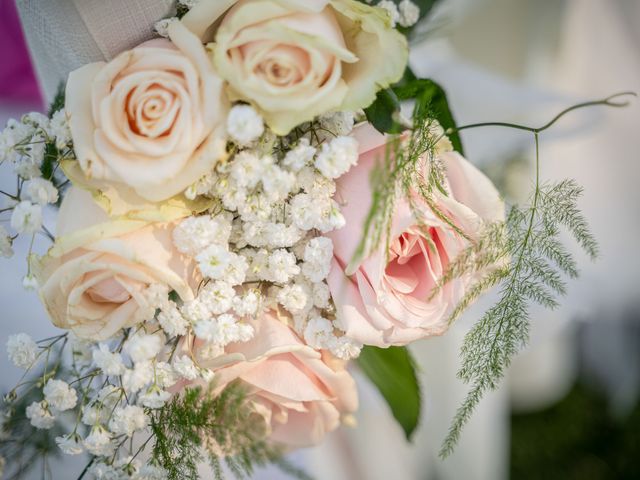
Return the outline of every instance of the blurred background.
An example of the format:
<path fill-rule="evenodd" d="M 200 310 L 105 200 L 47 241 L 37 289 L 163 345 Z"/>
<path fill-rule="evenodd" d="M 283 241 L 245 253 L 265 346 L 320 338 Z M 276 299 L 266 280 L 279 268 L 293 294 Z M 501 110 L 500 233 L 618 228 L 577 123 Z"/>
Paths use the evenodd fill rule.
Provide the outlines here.
<path fill-rule="evenodd" d="M 575 112 L 541 136 L 542 176 L 556 181 L 571 176 L 585 187 L 582 207 L 601 245 L 601 256 L 595 264 L 576 252 L 581 264 L 582 278 L 570 282 L 568 295 L 556 311 L 534 310 L 530 346 L 517 357 L 500 389 L 486 396 L 465 430 L 455 454 L 443 461 L 436 455 L 456 408 L 466 394 L 466 387 L 456 379 L 461 339 L 492 299 L 484 298 L 444 337 L 426 340 L 412 347 L 421 367 L 424 415 L 414 442 L 408 445 L 377 392 L 358 374 L 361 402 L 357 428 L 337 431 L 320 447 L 295 453 L 291 458 L 320 480 L 341 480 L 558 479 L 640 479 L 640 257 L 638 249 L 640 234 L 640 101 L 623 110 L 596 108 Z M 414 43 L 410 63 L 417 74 L 433 78 L 445 87 L 458 124 L 504 120 L 534 126 L 544 124 L 564 107 L 588 99 L 599 99 L 619 91 L 640 90 L 640 0 L 441 0 L 430 17 L 420 41 Z M 31 110 L 44 111 L 58 84 L 72 68 L 91 60 L 107 58 L 129 46 L 108 21 L 116 3 L 93 0 L 16 0 L 26 28 L 24 37 L 14 0 L 0 0 L 0 124 Z M 531 186 L 533 139 L 528 133 L 487 127 L 463 133 L 467 157 L 493 177 L 510 203 L 525 200 Z M 27 269 L 24 258 L 28 245 L 17 244 L 14 258 L 0 262 L 0 355 L 4 360 L 6 337 L 22 330 L 39 339 L 53 332 L 34 292 L 25 292 L 20 281 Z M 144 32 L 171 8 L 171 0 L 136 0 L 125 7 L 139 6 L 144 15 L 131 13 L 130 21 L 146 22 Z M 83 462 L 65 459 L 64 465 L 52 460 L 53 478 L 76 478 Z M 21 374 L 2 359 L 1 390 L 11 388 Z M 13 185 L 12 173 L 0 168 L 0 189 Z M 53 10 L 64 14 L 65 29 L 52 27 Z M 275 470 L 257 473 L 259 479 L 286 478 Z M 50 212 L 45 224 L 52 227 L 55 212 Z"/>

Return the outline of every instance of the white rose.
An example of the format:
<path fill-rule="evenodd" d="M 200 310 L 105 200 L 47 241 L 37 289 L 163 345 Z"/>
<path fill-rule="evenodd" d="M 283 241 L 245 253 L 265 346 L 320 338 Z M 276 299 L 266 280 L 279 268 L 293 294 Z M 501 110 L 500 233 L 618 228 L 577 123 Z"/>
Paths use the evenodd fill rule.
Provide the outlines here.
<path fill-rule="evenodd" d="M 407 64 L 408 50 L 405 38 L 393 28 L 386 10 L 351 0 L 201 0 L 181 21 L 205 42 L 215 40 L 210 46 L 217 71 L 229 82 L 228 91 L 231 99 L 248 101 L 258 108 L 268 125 L 278 134 L 286 134 L 295 126 L 329 111 L 353 111 L 367 106 L 373 102 L 377 91 L 400 79 Z"/>
<path fill-rule="evenodd" d="M 208 172 L 225 153 L 225 121 L 228 110 L 228 103 L 223 93 L 221 80 L 215 72 L 200 41 L 177 21 L 169 26 L 170 40 L 157 39 L 123 53 L 108 63 L 100 62 L 87 65 L 71 73 L 67 84 L 66 107 L 76 155 L 86 183 L 93 189 L 126 198 L 133 204 L 136 197 L 152 202 L 164 201 L 180 193 Z"/>

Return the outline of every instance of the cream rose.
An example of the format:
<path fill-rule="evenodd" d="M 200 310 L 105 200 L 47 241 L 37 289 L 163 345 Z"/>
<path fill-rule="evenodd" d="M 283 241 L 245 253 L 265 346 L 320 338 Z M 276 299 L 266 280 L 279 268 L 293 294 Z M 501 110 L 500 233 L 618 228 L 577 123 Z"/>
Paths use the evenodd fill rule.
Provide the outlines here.
<path fill-rule="evenodd" d="M 346 227 L 329 234 L 334 243 L 334 259 L 328 282 L 341 321 L 348 336 L 362 343 L 377 346 L 403 345 L 427 336 L 443 334 L 448 328 L 447 318 L 473 280 L 470 276 L 463 276 L 448 283 L 431 299 L 432 290 L 446 272 L 450 262 L 469 245 L 468 241 L 447 223 L 441 219 L 425 204 L 421 214 L 423 218 L 418 223 L 407 202 L 399 201 L 393 218 L 388 252 L 381 247 L 358 265 L 353 274 L 348 276 L 345 272 L 361 239 L 365 219 L 369 211 L 372 194 L 369 180 L 372 169 L 385 154 L 387 140 L 368 124 L 355 130 L 362 149 L 358 164 L 337 181 L 337 197 L 346 221 Z M 468 238 L 478 238 L 487 223 L 504 220 L 504 205 L 496 189 L 487 177 L 457 153 L 451 151 L 439 154 L 446 171 L 448 195 L 438 194 L 437 205 Z"/>
<path fill-rule="evenodd" d="M 266 430 L 272 441 L 293 448 L 315 445 L 321 442 L 325 434 L 336 429 L 342 422 L 350 420 L 358 405 L 357 391 L 354 380 L 345 369 L 345 363 L 332 357 L 329 353 L 315 350 L 305 344 L 293 330 L 271 312 L 249 322 L 255 330 L 254 338 L 247 342 L 227 345 L 224 355 L 209 360 L 201 358 L 197 344 L 192 348 L 194 357 L 199 360 L 201 366 L 213 369 L 215 373 L 214 381 L 218 392 L 232 381 L 239 380 L 248 387 L 248 399 L 252 402 L 258 416 L 264 419 Z"/>
<path fill-rule="evenodd" d="M 58 218 L 58 237 L 53 247 L 36 267 L 41 299 L 53 322 L 58 327 L 72 330 L 80 337 L 95 340 L 107 339 L 121 329 L 129 327 L 153 317 L 154 307 L 150 304 L 144 291 L 151 285 L 159 284 L 177 292 L 184 301 L 192 300 L 200 278 L 196 264 L 176 250 L 172 241 L 173 223 L 152 223 L 140 220 L 109 220 L 105 212 L 94 202 L 86 191 L 74 188 L 65 195 Z"/>
<path fill-rule="evenodd" d="M 153 40 L 118 56 L 109 63 L 99 62 L 84 66 L 70 74 L 66 90 L 66 107 L 77 160 L 90 188 L 125 198 L 131 204 L 142 203 L 137 197 L 152 202 L 163 201 L 180 193 L 208 172 L 225 153 L 225 123 L 229 105 L 223 92 L 223 83 L 214 70 L 200 41 L 178 21 L 169 26 L 170 40 Z"/>
<path fill-rule="evenodd" d="M 295 126 L 329 111 L 353 111 L 367 106 L 373 102 L 377 91 L 400 79 L 407 64 L 408 50 L 405 37 L 392 28 L 388 13 L 384 9 L 370 6 L 354 0 L 200 0 L 183 19 L 184 24 L 205 41 L 216 40 L 210 47 L 217 70 L 229 83 L 228 91 L 231 99 L 248 101 L 258 108 L 271 128 L 278 134 L 286 134 Z"/>

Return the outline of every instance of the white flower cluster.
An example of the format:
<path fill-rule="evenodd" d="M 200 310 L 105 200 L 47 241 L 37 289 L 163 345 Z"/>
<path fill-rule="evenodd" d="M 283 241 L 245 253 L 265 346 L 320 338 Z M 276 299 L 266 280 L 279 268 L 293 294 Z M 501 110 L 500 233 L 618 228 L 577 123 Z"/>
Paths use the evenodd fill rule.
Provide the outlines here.
<path fill-rule="evenodd" d="M 391 21 L 393 27 L 395 27 L 397 23 L 403 27 L 410 27 L 416 24 L 420 17 L 420 8 L 412 0 L 403 0 L 398 4 L 391 0 L 382 0 L 377 3 L 377 6 L 386 10 L 389 14 Z"/>
<path fill-rule="evenodd" d="M 170 354 L 165 334 L 153 320 L 136 331 L 125 332 L 108 342 L 96 343 L 71 337 L 72 364 L 75 380 L 49 378 L 42 389 L 43 400 L 32 402 L 26 409 L 25 415 L 36 429 L 51 429 L 65 412 L 75 411 L 69 418 L 76 418 L 76 424 L 72 431 L 55 439 L 63 454 L 76 455 L 86 452 L 105 460 L 96 462 L 94 475 L 98 478 L 164 479 L 166 475 L 162 469 L 152 465 L 132 464 L 127 457 L 112 461 L 114 455 L 124 441 L 147 429 L 151 411 L 163 407 L 170 398 L 169 388 L 182 378 L 193 380 L 200 377 L 210 382 L 213 373 L 197 367 L 189 357 Z M 50 344 L 40 346 L 24 333 L 10 336 L 7 345 L 8 354 L 13 363 L 24 369 L 31 369 L 40 358 L 50 355 L 41 355 L 59 340 L 72 334 L 63 334 Z M 169 304 L 168 291 L 153 285 L 146 294 L 151 299 Z"/>
<path fill-rule="evenodd" d="M 43 206 L 57 203 L 59 196 L 58 190 L 51 180 L 42 176 L 46 156 L 49 163 L 47 167 L 53 169 L 52 161 L 57 161 L 58 152 L 64 153 L 68 150 L 71 140 L 65 110 L 58 110 L 51 119 L 39 113 L 31 113 L 24 115 L 20 121 L 9 120 L 6 127 L 0 134 L 0 164 L 6 163 L 13 165 L 14 171 L 18 178 L 18 187 L 15 194 L 2 193 L 9 204 L 1 206 L 0 212 L 11 212 L 10 226 L 18 234 L 32 235 L 40 231 L 43 221 Z M 5 228 L 0 226 L 0 256 L 10 258 L 13 254 L 12 244 L 14 239 Z M 51 148 L 58 151 L 54 152 L 47 150 Z M 27 281 L 27 288 L 32 284 Z M 51 179 L 51 171 L 47 176 Z M 55 159 L 49 158 L 55 154 Z"/>
<path fill-rule="evenodd" d="M 183 334 L 188 330 L 207 344 L 211 355 L 218 355 L 229 343 L 249 341 L 255 332 L 245 319 L 260 315 L 263 311 L 284 308 L 294 317 L 299 334 L 304 338 L 307 321 L 323 319 L 328 326 L 322 341 L 314 337 L 311 347 L 328 350 L 345 360 L 358 355 L 361 346 L 349 341 L 330 319 L 335 317 L 326 280 L 329 273 L 333 254 L 332 241 L 322 235 L 343 226 L 345 221 L 333 196 L 336 189 L 335 180 L 357 163 L 358 143 L 350 134 L 354 123 L 354 114 L 341 112 L 321 116 L 316 126 L 309 125 L 309 131 L 283 145 L 265 128 L 261 117 L 251 106 L 242 104 L 232 108 L 227 127 L 236 149 L 230 160 L 219 165 L 214 172 L 189 189 L 192 196 L 203 195 L 217 199 L 223 207 L 203 215 L 187 218 L 174 230 L 173 239 L 178 250 L 195 258 L 206 281 L 195 300 L 180 306 L 167 305 L 157 318 L 167 334 Z"/>

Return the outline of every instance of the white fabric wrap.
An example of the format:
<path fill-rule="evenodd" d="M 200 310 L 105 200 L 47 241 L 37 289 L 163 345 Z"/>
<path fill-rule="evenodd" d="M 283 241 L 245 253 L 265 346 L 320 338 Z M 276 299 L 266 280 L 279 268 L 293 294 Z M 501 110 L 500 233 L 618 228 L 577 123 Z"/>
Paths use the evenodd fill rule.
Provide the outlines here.
<path fill-rule="evenodd" d="M 153 27 L 158 20 L 175 14 L 175 0 L 17 0 L 16 2 L 38 77 L 47 101 L 51 101 L 60 83 L 65 81 L 71 71 L 87 63 L 111 59 L 121 52 L 154 37 Z"/>

